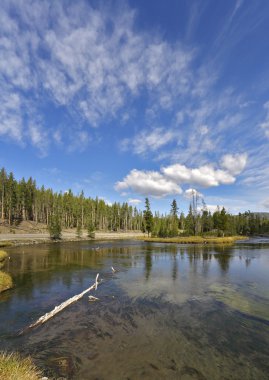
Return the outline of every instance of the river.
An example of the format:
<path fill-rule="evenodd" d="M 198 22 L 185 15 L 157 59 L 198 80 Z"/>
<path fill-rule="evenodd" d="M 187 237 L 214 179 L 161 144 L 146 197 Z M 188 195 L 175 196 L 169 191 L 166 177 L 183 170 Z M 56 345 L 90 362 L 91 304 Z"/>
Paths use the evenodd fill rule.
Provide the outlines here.
<path fill-rule="evenodd" d="M 139 241 L 108 241 L 80 242 L 14 247 L 7 249 L 10 257 L 5 269 L 13 278 L 15 288 L 0 295 L 0 349 L 20 351 L 24 355 L 31 355 L 36 363 L 50 379 L 102 380 L 141 379 L 181 379 L 185 380 L 226 379 L 268 379 L 269 367 L 269 239 L 253 239 L 230 246 L 206 246 L 147 243 Z M 97 272 L 103 280 L 97 291 L 90 292 L 100 300 L 90 303 L 87 295 L 57 315 L 46 323 L 19 336 L 18 332 L 65 300 L 93 285 Z M 117 272 L 112 273 L 112 265 Z"/>

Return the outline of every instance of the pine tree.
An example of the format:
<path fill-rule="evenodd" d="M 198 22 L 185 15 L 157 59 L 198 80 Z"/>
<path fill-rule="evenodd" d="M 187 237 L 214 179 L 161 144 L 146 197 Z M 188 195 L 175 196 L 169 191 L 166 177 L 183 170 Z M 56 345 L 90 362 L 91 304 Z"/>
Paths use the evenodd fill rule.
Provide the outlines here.
<path fill-rule="evenodd" d="M 179 207 L 178 209 L 177 203 L 175 199 L 174 198 L 171 205 L 171 209 L 170 213 L 172 217 L 177 219 L 178 217 L 178 213 Z"/>
<path fill-rule="evenodd" d="M 95 229 L 93 223 L 90 221 L 89 221 L 87 229 L 89 239 L 90 238 L 95 238 Z"/>
<path fill-rule="evenodd" d="M 49 230 L 50 237 L 52 240 L 56 240 L 61 239 L 61 223 L 60 219 L 58 215 L 51 215 L 49 218 L 48 230 Z"/>
<path fill-rule="evenodd" d="M 150 208 L 150 203 L 148 198 L 145 198 L 145 209 L 143 212 L 143 216 L 144 220 L 145 230 L 148 234 L 149 235 L 152 230 L 153 224 L 153 215 Z"/>
<path fill-rule="evenodd" d="M 82 224 L 80 220 L 77 222 L 76 232 L 77 238 L 81 238 L 82 236 Z"/>

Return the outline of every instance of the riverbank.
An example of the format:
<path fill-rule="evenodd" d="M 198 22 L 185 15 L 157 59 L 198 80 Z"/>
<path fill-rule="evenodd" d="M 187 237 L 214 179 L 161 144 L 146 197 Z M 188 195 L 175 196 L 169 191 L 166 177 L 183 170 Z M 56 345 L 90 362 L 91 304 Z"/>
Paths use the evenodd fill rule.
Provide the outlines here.
<path fill-rule="evenodd" d="M 189 237 L 185 237 L 163 238 L 155 238 L 147 237 L 143 239 L 146 242 L 171 243 L 182 244 L 231 244 L 239 240 L 246 240 L 249 238 L 245 236 L 220 237 L 210 237 L 194 236 L 190 236 Z"/>
<path fill-rule="evenodd" d="M 99 231 L 95 232 L 95 238 L 93 239 L 89 238 L 86 231 L 83 231 L 81 237 L 77 237 L 76 230 L 68 230 L 62 232 L 62 236 L 60 240 L 51 240 L 49 235 L 47 232 L 39 233 L 19 233 L 21 234 L 8 233 L 0 234 L 0 247 L 2 247 L 28 245 L 40 244 L 44 243 L 67 242 L 79 241 L 88 240 L 114 240 L 137 239 L 144 239 L 146 235 L 138 231 L 117 232 L 103 231 Z"/>
<path fill-rule="evenodd" d="M 29 357 L 25 358 L 21 358 L 17 353 L 13 353 L 9 354 L 8 353 L 0 352 L 0 380 L 12 380 L 16 379 L 25 380 L 38 380 L 42 379 L 42 372 L 35 366 L 33 362 Z"/>

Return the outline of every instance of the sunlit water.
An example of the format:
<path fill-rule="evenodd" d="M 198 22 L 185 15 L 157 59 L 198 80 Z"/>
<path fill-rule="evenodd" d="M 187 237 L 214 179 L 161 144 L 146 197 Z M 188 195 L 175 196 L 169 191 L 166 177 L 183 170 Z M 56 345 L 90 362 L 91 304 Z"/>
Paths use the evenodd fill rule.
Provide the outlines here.
<path fill-rule="evenodd" d="M 31 355 L 49 378 L 74 379 L 200 379 L 268 379 L 269 367 L 269 241 L 254 240 L 230 246 L 194 246 L 127 241 L 67 243 L 13 248 L 9 249 L 10 259 L 5 269 L 14 278 L 15 288 L 0 295 L 0 349 L 14 350 Z M 18 336 L 18 332 L 65 300 L 82 291 L 94 282 L 97 272 L 103 280 L 97 291 L 92 292 L 100 301 L 90 302 L 87 295 L 63 311 L 45 324 Z M 111 265 L 118 271 L 112 274 Z"/>

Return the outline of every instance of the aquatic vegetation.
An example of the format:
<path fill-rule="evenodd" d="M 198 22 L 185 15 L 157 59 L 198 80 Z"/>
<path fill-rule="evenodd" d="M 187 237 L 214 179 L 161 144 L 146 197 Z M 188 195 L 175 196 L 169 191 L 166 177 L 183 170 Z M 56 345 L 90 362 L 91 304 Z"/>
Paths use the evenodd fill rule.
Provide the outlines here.
<path fill-rule="evenodd" d="M 222 302 L 229 307 L 235 310 L 253 317 L 263 319 L 269 321 L 269 315 L 268 308 L 269 300 L 265 298 L 263 303 L 260 299 L 255 300 L 255 294 L 243 294 L 238 287 L 229 284 L 225 285 L 217 284 L 218 283 L 210 285 L 210 292 L 216 300 Z"/>
<path fill-rule="evenodd" d="M 0 380 L 14 380 L 18 379 L 23 380 L 40 380 L 42 374 L 40 370 L 38 370 L 29 357 L 25 358 L 21 358 L 17 353 L 13 353 L 9 354 L 4 352 L 0 352 Z"/>

